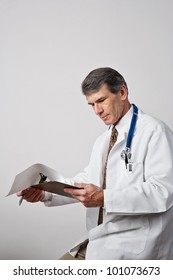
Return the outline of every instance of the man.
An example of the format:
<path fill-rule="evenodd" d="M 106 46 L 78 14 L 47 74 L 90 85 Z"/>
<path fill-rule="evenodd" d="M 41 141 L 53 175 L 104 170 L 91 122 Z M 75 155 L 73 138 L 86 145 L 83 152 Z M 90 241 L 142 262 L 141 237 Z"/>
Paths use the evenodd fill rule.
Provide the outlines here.
<path fill-rule="evenodd" d="M 173 211 L 173 133 L 165 124 L 145 114 L 134 105 L 129 103 L 127 85 L 122 75 L 112 68 L 100 68 L 92 71 L 85 79 L 82 84 L 82 90 L 89 104 L 97 115 L 109 127 L 95 142 L 88 167 L 81 173 L 70 179 L 63 179 L 67 184 L 75 184 L 79 189 L 65 189 L 73 198 L 62 197 L 31 188 L 17 194 L 22 195 L 29 202 L 43 201 L 46 206 L 61 205 L 78 201 L 87 207 L 87 225 L 88 235 L 77 243 L 62 259 L 137 259 L 173 259 L 173 225 L 172 221 Z"/>

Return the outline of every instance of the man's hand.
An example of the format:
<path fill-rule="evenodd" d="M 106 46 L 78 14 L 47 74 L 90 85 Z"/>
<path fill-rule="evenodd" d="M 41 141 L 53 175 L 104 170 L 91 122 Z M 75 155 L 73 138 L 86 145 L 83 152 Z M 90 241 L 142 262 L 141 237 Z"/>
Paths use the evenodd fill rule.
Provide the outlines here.
<path fill-rule="evenodd" d="M 64 188 L 64 191 L 71 195 L 78 200 L 86 207 L 103 207 L 104 203 L 104 199 L 103 192 L 98 186 L 92 184 L 76 183 L 75 186 L 79 188 L 79 190 L 70 188 Z"/>
<path fill-rule="evenodd" d="M 15 194 L 18 196 L 23 196 L 24 199 L 28 202 L 34 203 L 40 201 L 42 201 L 44 199 L 45 193 L 44 191 L 37 188 L 31 187 L 29 188 L 28 188 L 24 190 L 17 193 Z"/>

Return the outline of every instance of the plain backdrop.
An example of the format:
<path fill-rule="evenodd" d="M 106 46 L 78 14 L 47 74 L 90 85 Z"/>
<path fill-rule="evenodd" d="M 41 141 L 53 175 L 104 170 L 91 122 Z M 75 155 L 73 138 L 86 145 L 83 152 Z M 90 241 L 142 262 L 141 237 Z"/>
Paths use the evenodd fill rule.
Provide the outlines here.
<path fill-rule="evenodd" d="M 16 195 L 5 198 L 13 182 L 15 175 L 34 163 L 40 162 L 54 168 L 67 177 L 72 177 L 87 165 L 92 147 L 95 140 L 106 128 L 91 110 L 81 92 L 81 82 L 90 71 L 98 67 L 109 66 L 119 71 L 126 79 L 129 89 L 129 98 L 144 111 L 164 121 L 173 129 L 173 113 L 172 109 L 173 99 L 172 86 L 173 58 L 172 54 L 173 46 L 173 0 L 167 0 L 0 0 L 0 259 L 56 259 L 67 251 L 69 247 L 85 233 L 85 208 L 80 204 L 48 208 L 41 203 L 32 204 L 24 202 L 20 208 Z"/>

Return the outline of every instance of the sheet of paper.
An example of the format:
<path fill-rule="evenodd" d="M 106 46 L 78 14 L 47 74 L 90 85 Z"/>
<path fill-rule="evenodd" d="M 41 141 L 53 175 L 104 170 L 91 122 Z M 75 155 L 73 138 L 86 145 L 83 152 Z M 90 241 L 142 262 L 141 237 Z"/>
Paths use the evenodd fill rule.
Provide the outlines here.
<path fill-rule="evenodd" d="M 31 166 L 20 173 L 16 175 L 12 186 L 7 196 L 11 195 L 15 193 L 23 190 L 31 186 L 33 186 L 44 190 L 50 192 L 62 195 L 69 196 L 68 194 L 63 191 L 64 187 L 75 187 L 63 183 L 63 176 L 53 169 L 45 165 L 38 163 Z M 45 183 L 39 184 L 40 178 L 40 173 L 44 174 L 47 178 L 49 182 Z"/>

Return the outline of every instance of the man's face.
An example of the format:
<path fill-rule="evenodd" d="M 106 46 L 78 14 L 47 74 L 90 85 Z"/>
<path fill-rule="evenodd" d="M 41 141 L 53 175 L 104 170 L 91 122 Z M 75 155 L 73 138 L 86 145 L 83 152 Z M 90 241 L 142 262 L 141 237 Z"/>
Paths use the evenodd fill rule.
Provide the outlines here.
<path fill-rule="evenodd" d="M 86 97 L 87 100 L 89 105 L 91 105 L 94 111 L 101 119 L 106 125 L 114 124 L 116 125 L 119 121 L 126 113 L 129 109 L 130 108 L 130 104 L 128 100 L 128 94 L 126 86 L 122 86 L 121 90 L 116 94 L 111 93 L 105 84 L 96 92 L 87 94 Z"/>

